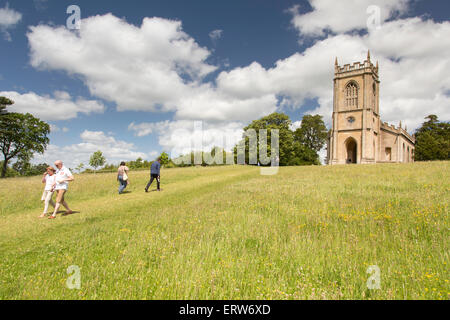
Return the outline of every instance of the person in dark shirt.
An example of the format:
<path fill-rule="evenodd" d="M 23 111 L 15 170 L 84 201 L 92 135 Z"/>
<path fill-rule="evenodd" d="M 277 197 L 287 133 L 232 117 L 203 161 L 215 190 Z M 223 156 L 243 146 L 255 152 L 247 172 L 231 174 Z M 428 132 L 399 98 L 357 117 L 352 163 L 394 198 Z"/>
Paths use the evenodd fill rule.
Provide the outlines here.
<path fill-rule="evenodd" d="M 160 186 L 160 174 L 161 162 L 161 158 L 158 158 L 151 166 L 151 177 L 149 182 L 146 188 L 145 187 L 145 192 L 148 192 L 148 190 L 155 179 L 156 179 L 157 183 L 157 191 L 161 191 Z"/>

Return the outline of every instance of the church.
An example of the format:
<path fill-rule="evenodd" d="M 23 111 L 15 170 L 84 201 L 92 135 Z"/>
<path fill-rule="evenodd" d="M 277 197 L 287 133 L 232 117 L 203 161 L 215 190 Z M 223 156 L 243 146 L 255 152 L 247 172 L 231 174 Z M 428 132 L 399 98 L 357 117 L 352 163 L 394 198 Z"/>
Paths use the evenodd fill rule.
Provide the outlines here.
<path fill-rule="evenodd" d="M 337 58 L 335 64 L 334 91 L 334 99 L 332 121 L 332 128 L 328 136 L 327 161 L 328 165 L 349 164 L 394 163 L 403 163 L 414 162 L 415 137 L 410 135 L 401 124 L 397 127 L 381 121 L 379 101 L 380 88 L 379 71 L 379 63 L 372 64 L 369 50 L 367 58 L 363 63 L 356 62 L 352 65 L 339 66 Z"/>

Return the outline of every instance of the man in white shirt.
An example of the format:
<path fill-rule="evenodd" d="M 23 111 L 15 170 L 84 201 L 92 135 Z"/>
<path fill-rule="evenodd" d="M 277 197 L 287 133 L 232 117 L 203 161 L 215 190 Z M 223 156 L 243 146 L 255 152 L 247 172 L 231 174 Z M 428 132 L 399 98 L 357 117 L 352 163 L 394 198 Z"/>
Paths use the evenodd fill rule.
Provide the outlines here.
<path fill-rule="evenodd" d="M 55 161 L 55 165 L 57 168 L 55 180 L 55 191 L 57 194 L 55 209 L 53 215 L 48 219 L 55 219 L 61 204 L 67 209 L 66 215 L 74 214 L 73 212 L 68 206 L 64 199 L 66 193 L 68 189 L 69 182 L 74 181 L 74 178 L 72 174 L 69 169 L 64 166 L 62 160 Z"/>

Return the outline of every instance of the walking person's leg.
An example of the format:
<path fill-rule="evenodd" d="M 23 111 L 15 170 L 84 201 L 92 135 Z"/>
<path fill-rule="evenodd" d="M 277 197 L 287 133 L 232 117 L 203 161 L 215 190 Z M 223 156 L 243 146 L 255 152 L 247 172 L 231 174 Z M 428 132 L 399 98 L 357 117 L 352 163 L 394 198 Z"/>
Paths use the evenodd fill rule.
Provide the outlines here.
<path fill-rule="evenodd" d="M 120 178 L 119 176 L 119 194 L 122 194 L 124 190 L 126 187 L 126 183 L 121 176 Z"/>
<path fill-rule="evenodd" d="M 66 209 L 67 210 L 66 214 L 72 214 L 73 212 L 69 207 L 66 201 L 63 201 L 62 204 Z"/>
<path fill-rule="evenodd" d="M 160 191 L 161 190 L 160 187 L 160 177 L 158 176 L 156 177 L 157 183 L 157 190 Z"/>
<path fill-rule="evenodd" d="M 57 190 L 56 193 L 57 193 L 55 209 L 53 215 L 49 218 L 51 219 L 55 219 L 61 205 L 64 201 L 64 198 L 65 190 Z"/>
<path fill-rule="evenodd" d="M 145 189 L 146 192 L 148 192 L 148 190 L 153 182 L 155 178 L 154 175 L 151 175 L 151 178 Z"/>
<path fill-rule="evenodd" d="M 48 201 L 48 191 L 44 191 L 44 192 L 42 196 L 41 200 L 44 201 L 44 210 L 41 216 L 40 217 L 40 218 L 44 218 L 47 213 L 48 209 L 49 202 Z"/>
<path fill-rule="evenodd" d="M 53 192 L 48 191 L 50 192 L 47 192 L 45 200 L 45 206 L 44 210 L 43 215 L 46 215 L 48 210 L 49 205 L 50 205 L 54 208 L 55 207 L 55 203 L 52 201 L 53 193 Z"/>
<path fill-rule="evenodd" d="M 55 209 L 53 215 L 49 218 L 51 219 L 55 219 L 61 205 L 63 205 L 66 209 L 67 210 L 66 214 L 72 214 L 73 212 L 69 207 L 66 201 L 65 200 L 65 196 L 66 190 L 57 190 L 57 195 Z"/>

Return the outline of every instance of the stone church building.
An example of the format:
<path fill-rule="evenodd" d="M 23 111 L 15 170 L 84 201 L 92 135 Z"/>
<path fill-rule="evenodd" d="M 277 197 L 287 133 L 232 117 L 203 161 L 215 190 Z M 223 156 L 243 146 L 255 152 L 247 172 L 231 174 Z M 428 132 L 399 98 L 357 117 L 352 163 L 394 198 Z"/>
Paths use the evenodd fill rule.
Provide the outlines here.
<path fill-rule="evenodd" d="M 357 62 L 352 65 L 339 66 L 336 57 L 334 85 L 334 100 L 332 126 L 328 139 L 327 156 L 328 165 L 347 164 L 393 163 L 405 163 L 414 161 L 415 137 L 410 135 L 402 126 L 401 121 L 399 127 L 381 121 L 380 116 L 379 96 L 380 90 L 379 70 L 378 61 L 375 66 L 371 63 L 369 51 L 367 58 L 363 63 Z"/>

